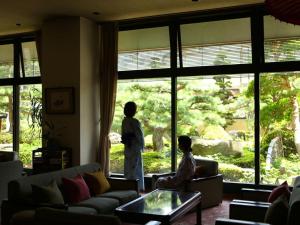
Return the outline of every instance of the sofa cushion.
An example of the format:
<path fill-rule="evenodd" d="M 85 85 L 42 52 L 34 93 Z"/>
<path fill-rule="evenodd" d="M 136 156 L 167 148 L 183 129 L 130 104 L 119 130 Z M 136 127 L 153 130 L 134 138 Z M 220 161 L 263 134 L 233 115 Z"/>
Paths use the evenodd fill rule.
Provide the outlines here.
<path fill-rule="evenodd" d="M 90 192 L 93 196 L 101 194 L 105 192 L 110 189 L 110 185 L 103 172 L 101 171 L 98 171 L 90 173 L 85 173 L 84 176 L 84 178 L 89 188 Z"/>
<path fill-rule="evenodd" d="M 139 197 L 137 192 L 132 190 L 122 190 L 118 191 L 111 191 L 104 193 L 98 196 L 100 197 L 104 197 L 117 199 L 120 203 L 120 204 L 124 204 L 137 198 L 138 197 Z"/>
<path fill-rule="evenodd" d="M 49 185 L 45 186 L 43 186 L 32 184 L 32 194 L 34 202 L 40 204 L 40 203 L 59 204 L 64 204 L 64 200 L 62 194 L 59 189 L 55 180 L 53 180 Z"/>
<path fill-rule="evenodd" d="M 114 209 L 119 206 L 119 202 L 117 199 L 101 197 L 92 197 L 88 199 L 80 202 L 76 204 L 76 206 L 89 207 L 96 209 L 98 213 L 103 214 L 110 214 L 114 213 Z"/>
<path fill-rule="evenodd" d="M 290 193 L 287 181 L 286 181 L 284 182 L 280 185 L 272 190 L 272 191 L 268 198 L 268 202 L 272 203 L 273 202 L 280 196 L 283 194 L 287 196 L 288 199 L 290 197 Z"/>
<path fill-rule="evenodd" d="M 61 170 L 29 176 L 20 177 L 20 178 L 13 181 L 9 182 L 8 187 L 8 199 L 16 202 L 25 201 L 30 198 L 31 200 L 32 192 L 31 184 L 44 185 L 49 184 L 52 180 L 56 180 L 59 189 L 62 185 L 62 178 L 65 177 L 72 178 L 79 174 L 83 174 L 87 172 L 92 172 L 97 171 L 101 168 L 99 163 L 91 163 L 85 165 L 77 166 Z"/>
<path fill-rule="evenodd" d="M 287 224 L 287 219 L 289 207 L 288 202 L 287 196 L 284 194 L 283 194 L 277 198 L 269 207 L 265 215 L 265 217 L 264 222 L 269 223 L 273 225 L 283 225 Z"/>
<path fill-rule="evenodd" d="M 69 206 L 67 210 L 69 212 L 75 213 L 86 214 L 93 215 L 97 215 L 98 213 L 96 209 L 91 207 L 75 206 Z"/>
<path fill-rule="evenodd" d="M 66 198 L 68 203 L 76 203 L 87 199 L 91 197 L 89 191 L 89 189 L 86 183 L 81 175 L 77 175 L 76 177 L 72 178 L 62 178 L 64 194 Z"/>

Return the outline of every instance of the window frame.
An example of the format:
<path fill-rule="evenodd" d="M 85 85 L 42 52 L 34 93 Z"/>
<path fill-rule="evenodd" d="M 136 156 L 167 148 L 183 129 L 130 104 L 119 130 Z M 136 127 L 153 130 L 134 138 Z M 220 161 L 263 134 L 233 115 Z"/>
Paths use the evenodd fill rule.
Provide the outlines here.
<path fill-rule="evenodd" d="M 268 14 L 263 4 L 257 4 L 251 6 L 237 7 L 226 9 L 209 10 L 191 13 L 186 13 L 168 16 L 163 16 L 154 18 L 137 20 L 129 20 L 119 23 L 120 31 L 126 30 L 130 30 L 163 26 L 169 26 L 171 57 L 170 69 L 141 70 L 123 71 L 118 71 L 118 79 L 138 79 L 166 77 L 171 74 L 172 82 L 172 98 L 171 102 L 172 114 L 172 143 L 171 147 L 172 157 L 172 171 L 175 171 L 176 165 L 176 91 L 176 77 L 227 74 L 245 74 L 250 73 L 254 74 L 254 107 L 255 119 L 254 123 L 255 169 L 255 180 L 254 184 L 224 182 L 224 192 L 234 192 L 239 191 L 240 187 L 257 187 L 270 188 L 275 186 L 273 185 L 260 184 L 260 161 L 259 157 L 260 153 L 260 122 L 259 118 L 260 112 L 260 108 L 259 81 L 260 73 L 290 71 L 300 71 L 300 61 L 278 62 L 265 62 L 264 55 L 264 16 Z M 180 25 L 184 24 L 214 21 L 232 19 L 238 19 L 241 18 L 250 18 L 251 30 L 252 63 L 248 64 L 227 65 L 213 66 L 182 67 L 182 59 L 180 29 Z M 177 46 L 179 46 L 179 63 L 179 67 L 177 67 Z"/>
<path fill-rule="evenodd" d="M 26 77 L 24 69 L 23 55 L 22 50 L 22 43 L 27 42 L 36 41 L 36 36 L 33 32 L 29 34 L 23 34 L 4 37 L 0 38 L 0 45 L 11 44 L 13 45 L 13 57 L 14 63 L 13 68 L 14 66 L 13 78 L 8 78 L 0 79 L 0 87 L 5 86 L 11 86 L 13 89 L 13 151 L 19 152 L 19 143 L 20 139 L 19 135 L 20 129 L 20 116 L 19 118 L 20 110 L 20 102 L 19 100 L 20 96 L 19 85 L 42 84 L 41 76 L 37 77 Z M 20 72 L 20 67 L 21 69 L 22 72 Z M 22 73 L 22 77 L 21 74 L 19 74 Z"/>

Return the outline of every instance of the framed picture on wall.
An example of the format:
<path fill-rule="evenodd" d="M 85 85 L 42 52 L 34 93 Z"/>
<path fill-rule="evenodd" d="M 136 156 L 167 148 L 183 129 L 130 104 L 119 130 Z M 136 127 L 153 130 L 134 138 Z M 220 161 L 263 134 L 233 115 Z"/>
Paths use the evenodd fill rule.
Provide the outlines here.
<path fill-rule="evenodd" d="M 46 114 L 71 114 L 75 112 L 74 88 L 75 87 L 60 87 L 58 88 L 46 88 L 45 91 Z"/>

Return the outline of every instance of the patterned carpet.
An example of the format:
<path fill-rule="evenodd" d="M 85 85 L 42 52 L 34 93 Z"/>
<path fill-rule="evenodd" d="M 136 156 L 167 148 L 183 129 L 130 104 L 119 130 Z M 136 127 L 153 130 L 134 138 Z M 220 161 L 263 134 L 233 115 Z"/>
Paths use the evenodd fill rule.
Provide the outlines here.
<path fill-rule="evenodd" d="M 202 225 L 214 225 L 215 223 L 216 218 L 228 218 L 229 216 L 229 204 L 230 200 L 223 200 L 222 204 L 221 204 L 218 206 L 202 210 Z M 190 213 L 180 219 L 174 223 L 172 224 L 175 225 L 195 225 L 196 223 L 196 213 Z"/>
<path fill-rule="evenodd" d="M 215 223 L 216 218 L 228 218 L 229 216 L 229 204 L 232 199 L 232 197 L 228 196 L 224 198 L 222 203 L 218 206 L 202 210 L 202 225 L 214 225 Z M 196 214 L 195 212 L 191 212 L 181 218 L 172 224 L 173 225 L 195 225 L 196 223 Z M 127 223 L 123 223 L 123 225 L 133 225 L 128 223 Z"/>

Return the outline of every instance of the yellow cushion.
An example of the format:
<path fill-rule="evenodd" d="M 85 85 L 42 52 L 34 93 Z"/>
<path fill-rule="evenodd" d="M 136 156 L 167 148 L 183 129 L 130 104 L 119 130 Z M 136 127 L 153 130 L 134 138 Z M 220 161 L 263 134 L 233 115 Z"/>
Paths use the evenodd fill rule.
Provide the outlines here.
<path fill-rule="evenodd" d="M 103 193 L 110 189 L 110 185 L 103 172 L 101 171 L 96 171 L 98 172 L 87 173 L 86 172 L 84 177 L 87 184 L 90 190 L 90 193 L 93 195 L 98 195 Z"/>

